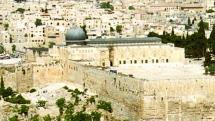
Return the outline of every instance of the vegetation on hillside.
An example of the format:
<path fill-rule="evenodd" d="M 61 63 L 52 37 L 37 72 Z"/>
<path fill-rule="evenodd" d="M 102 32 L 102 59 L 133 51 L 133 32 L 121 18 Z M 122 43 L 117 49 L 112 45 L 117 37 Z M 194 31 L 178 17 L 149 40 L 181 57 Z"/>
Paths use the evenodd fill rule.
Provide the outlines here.
<path fill-rule="evenodd" d="M 36 19 L 35 23 L 36 27 L 39 26 L 43 25 L 42 24 L 42 20 L 40 19 Z"/>
<path fill-rule="evenodd" d="M 1 76 L 0 89 L 0 97 L 2 100 L 2 97 L 4 101 L 16 104 L 30 104 L 30 100 L 26 100 L 21 94 L 16 94 L 18 93 L 14 91 L 11 87 L 7 87 L 7 89 L 4 85 L 4 82 L 2 77 Z"/>
<path fill-rule="evenodd" d="M 110 3 L 111 2 L 102 2 L 101 4 L 100 2 L 100 7 L 104 9 L 107 9 L 114 10 L 113 4 L 112 6 Z"/>
<path fill-rule="evenodd" d="M 77 89 L 72 90 L 67 87 L 67 86 L 63 87 L 64 91 L 68 93 L 70 93 L 71 97 L 60 97 L 57 99 L 55 104 L 59 111 L 58 115 L 49 114 L 41 116 L 35 112 L 31 112 L 34 110 L 38 108 L 42 108 L 47 109 L 47 105 L 48 101 L 40 100 L 37 101 L 36 106 L 33 106 L 30 102 L 30 101 L 25 100 L 21 95 L 15 92 L 9 87 L 5 89 L 4 83 L 5 82 L 1 81 L 0 88 L 0 94 L 3 99 L 8 102 L 14 103 L 17 104 L 13 106 L 11 111 L 13 111 L 8 115 L 9 117 L 9 121 L 18 121 L 22 119 L 28 120 L 31 121 L 80 121 L 100 121 L 102 117 L 106 119 L 107 120 L 111 120 L 114 118 L 110 115 L 113 111 L 111 103 L 109 102 L 97 99 L 99 97 L 95 95 L 88 95 L 87 93 L 87 89 L 81 91 Z"/>

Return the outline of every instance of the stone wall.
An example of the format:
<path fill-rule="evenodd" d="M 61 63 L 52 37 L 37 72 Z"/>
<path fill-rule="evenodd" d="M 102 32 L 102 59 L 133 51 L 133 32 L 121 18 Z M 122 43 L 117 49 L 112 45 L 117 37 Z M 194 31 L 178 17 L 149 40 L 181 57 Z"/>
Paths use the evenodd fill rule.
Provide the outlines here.
<path fill-rule="evenodd" d="M 68 81 L 72 81 L 72 82 L 80 84 L 89 89 L 95 91 L 95 93 L 101 96 L 107 97 L 114 101 L 118 103 L 119 104 L 113 103 L 112 103 L 115 107 L 113 108 L 119 111 L 114 114 L 117 115 L 122 114 L 118 117 L 125 118 L 129 118 L 136 121 L 138 116 L 141 111 L 141 106 L 142 102 L 141 97 L 141 88 L 140 88 L 144 81 L 140 81 L 133 78 L 130 78 L 126 76 L 119 76 L 113 73 L 108 72 L 91 67 L 82 66 L 78 64 L 71 62 L 69 62 L 65 69 L 67 70 L 67 77 Z M 127 108 L 122 108 L 125 107 Z"/>
<path fill-rule="evenodd" d="M 140 120 L 145 120 L 149 121 L 154 119 L 163 121 L 166 120 L 175 121 L 179 121 L 182 119 L 187 119 L 184 121 L 196 120 L 194 121 L 199 121 L 203 118 L 207 118 L 211 116 L 215 118 L 215 104 L 213 103 L 215 99 L 215 78 L 204 78 L 184 80 L 168 80 L 152 81 L 144 80 L 133 78 L 123 75 L 119 75 L 100 69 L 93 67 L 80 65 L 80 64 L 68 60 L 42 65 L 36 65 L 32 66 L 28 65 L 18 66 L 16 68 L 15 73 L 8 73 L 3 76 L 6 81 L 5 83 L 13 87 L 17 87 L 17 90 L 20 91 L 28 90 L 33 87 L 42 86 L 49 83 L 62 82 L 70 82 L 79 84 L 86 88 L 87 88 L 96 93 L 102 98 L 112 102 L 113 107 L 114 111 L 112 114 L 123 119 L 127 119 L 135 121 Z"/>
<path fill-rule="evenodd" d="M 0 74 L 3 78 L 3 80 L 6 86 L 9 86 L 15 90 L 19 92 L 23 92 L 28 91 L 33 87 L 33 69 L 32 65 L 30 65 L 26 64 L 21 66 L 17 65 L 13 65 L 12 67 L 12 65 L 1 67 L 0 66 L 0 70 L 4 72 Z"/>

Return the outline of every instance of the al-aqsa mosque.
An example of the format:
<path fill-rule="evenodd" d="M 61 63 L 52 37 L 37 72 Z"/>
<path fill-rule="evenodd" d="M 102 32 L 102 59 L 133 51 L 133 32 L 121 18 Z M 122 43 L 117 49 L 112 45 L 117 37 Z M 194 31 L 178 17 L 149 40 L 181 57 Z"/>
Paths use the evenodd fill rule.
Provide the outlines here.
<path fill-rule="evenodd" d="M 86 35 L 83 29 L 79 27 L 73 27 L 67 31 L 65 35 L 65 40 L 61 40 L 66 44 L 64 46 L 60 46 L 56 45 L 50 51 L 54 56 L 59 57 L 65 57 L 66 55 L 59 55 L 62 54 L 69 54 L 67 55 L 70 60 L 77 61 L 84 64 L 88 65 L 105 67 L 125 65 L 141 64 L 172 63 L 183 63 L 185 60 L 184 49 L 176 47 L 172 44 L 162 44 L 161 39 L 156 37 L 134 38 L 111 38 L 105 39 L 101 38 L 97 39 L 87 39 Z"/>

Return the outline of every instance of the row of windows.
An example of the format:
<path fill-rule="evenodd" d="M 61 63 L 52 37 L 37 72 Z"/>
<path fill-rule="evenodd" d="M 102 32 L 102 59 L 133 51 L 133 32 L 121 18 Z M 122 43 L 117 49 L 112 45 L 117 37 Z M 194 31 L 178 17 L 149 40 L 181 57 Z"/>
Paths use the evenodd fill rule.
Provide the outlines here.
<path fill-rule="evenodd" d="M 121 61 L 120 59 L 119 64 L 126 64 L 127 63 L 132 64 L 136 64 L 139 62 L 137 60 L 133 60 L 127 61 L 125 60 Z M 159 63 L 159 61 L 158 59 L 153 59 L 152 58 L 151 63 Z M 164 62 L 168 63 L 170 61 L 167 59 L 162 59 L 160 62 L 164 63 Z M 141 60 L 140 63 L 149 63 L 150 60 Z"/>
<path fill-rule="evenodd" d="M 32 40 L 32 42 L 43 42 L 43 40 Z"/>
<path fill-rule="evenodd" d="M 72 53 L 92 53 L 94 51 L 92 50 L 72 50 Z"/>

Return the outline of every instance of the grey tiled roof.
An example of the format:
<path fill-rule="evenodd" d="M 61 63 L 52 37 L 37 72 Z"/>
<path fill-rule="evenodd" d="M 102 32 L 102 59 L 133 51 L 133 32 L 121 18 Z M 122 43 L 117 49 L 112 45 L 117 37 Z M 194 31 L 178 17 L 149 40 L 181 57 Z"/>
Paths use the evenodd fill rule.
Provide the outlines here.
<path fill-rule="evenodd" d="M 87 40 L 87 44 L 113 44 L 128 43 L 144 43 L 157 42 L 161 42 L 161 39 L 156 37 L 147 37 L 143 38 L 117 38 L 101 39 L 95 39 L 88 41 Z"/>

